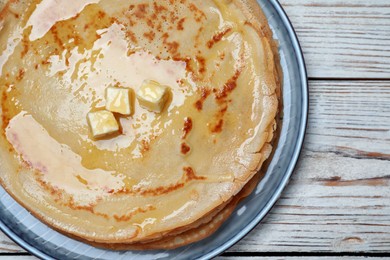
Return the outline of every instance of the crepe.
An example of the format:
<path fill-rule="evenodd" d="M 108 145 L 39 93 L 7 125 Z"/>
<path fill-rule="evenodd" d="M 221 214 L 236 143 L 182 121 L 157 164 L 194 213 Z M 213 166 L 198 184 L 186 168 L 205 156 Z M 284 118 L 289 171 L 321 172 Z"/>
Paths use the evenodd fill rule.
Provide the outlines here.
<path fill-rule="evenodd" d="M 192 225 L 192 228 L 184 232 L 180 232 L 174 231 L 156 240 L 151 242 L 147 242 L 128 244 L 123 243 L 121 244 L 112 244 L 92 243 L 93 246 L 114 250 L 140 250 L 163 249 L 169 250 L 170 249 L 175 249 L 203 239 L 208 237 L 216 231 L 232 213 L 240 201 L 249 196 L 257 185 L 264 173 L 259 172 L 247 183 L 241 191 L 228 202 L 218 207 L 204 217 Z"/>
<path fill-rule="evenodd" d="M 162 238 L 178 236 L 212 222 L 229 204 L 258 171 L 272 151 L 271 141 L 274 135 L 280 85 L 277 69 L 278 61 L 271 32 L 256 1 L 205 0 L 201 1 L 181 0 L 162 1 L 88 0 L 71 1 L 9 1 L 0 13 L 0 83 L 1 89 L 0 182 L 11 195 L 34 215 L 52 227 L 68 235 L 91 243 L 110 244 L 158 243 Z M 92 138 L 86 118 L 89 111 L 105 106 L 104 92 L 107 87 L 116 86 L 137 92 L 144 80 L 153 80 L 170 87 L 171 99 L 166 110 L 159 114 L 142 108 L 134 99 L 134 115 L 117 117 L 123 129 L 118 136 L 100 140 Z M 197 240 L 186 238 L 186 244 Z"/>

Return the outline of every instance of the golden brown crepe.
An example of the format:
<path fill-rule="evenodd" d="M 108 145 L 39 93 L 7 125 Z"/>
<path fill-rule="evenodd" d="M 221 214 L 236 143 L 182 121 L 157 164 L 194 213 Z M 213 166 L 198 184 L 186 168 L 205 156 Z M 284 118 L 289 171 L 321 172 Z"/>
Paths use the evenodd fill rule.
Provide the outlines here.
<path fill-rule="evenodd" d="M 98 244 L 154 243 L 158 247 L 173 247 L 195 241 L 203 236 L 198 236 L 170 246 L 162 245 L 165 237 L 179 237 L 204 227 L 211 232 L 213 221 L 220 223 L 235 205 L 236 196 L 259 170 L 272 151 L 270 143 L 274 134 L 280 87 L 272 34 L 255 0 L 181 0 L 159 1 L 134 0 L 16 1 L 7 2 L 0 14 L 0 80 L 1 94 L 0 181 L 10 194 L 36 216 L 54 228 L 70 236 Z M 105 106 L 104 91 L 109 85 L 130 88 L 136 92 L 144 80 L 154 80 L 171 88 L 172 99 L 166 110 L 160 114 L 145 110 L 133 99 L 135 113 L 129 117 L 118 117 L 122 127 L 120 135 L 98 141 L 91 137 L 86 118 L 89 111 Z"/>
<path fill-rule="evenodd" d="M 174 249 L 198 241 L 207 237 L 214 233 L 232 213 L 239 202 L 250 194 L 254 189 L 263 175 L 264 174 L 259 172 L 247 183 L 241 191 L 228 202 L 218 207 L 201 219 L 192 224 L 192 228 L 184 232 L 177 232 L 176 230 L 160 238 L 155 241 L 129 244 L 104 244 L 92 243 L 92 245 L 113 250 L 138 250 L 161 249 Z"/>

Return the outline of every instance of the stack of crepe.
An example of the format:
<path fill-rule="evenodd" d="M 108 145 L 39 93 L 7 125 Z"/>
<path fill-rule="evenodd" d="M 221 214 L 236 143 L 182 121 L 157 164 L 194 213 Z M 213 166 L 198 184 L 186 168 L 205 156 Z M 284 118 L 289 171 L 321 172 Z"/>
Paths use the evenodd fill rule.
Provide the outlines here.
<path fill-rule="evenodd" d="M 241 198 L 248 196 L 259 181 L 258 172 L 272 152 L 279 101 L 280 85 L 277 53 L 268 24 L 255 0 L 80 0 L 76 1 L 36 0 L 11 0 L 2 4 L 0 15 L 0 90 L 1 94 L 0 183 L 12 196 L 35 216 L 51 227 L 69 236 L 96 246 L 114 249 L 139 249 L 174 248 L 198 241 L 212 234 L 229 216 Z M 145 80 L 153 80 L 170 88 L 171 98 L 165 110 L 159 113 L 142 108 L 136 99 L 132 100 L 135 112 L 130 116 L 116 116 L 121 126 L 121 134 L 101 139 L 92 138 L 86 118 L 89 112 L 105 105 L 105 88 L 112 86 L 131 89 L 135 94 Z"/>

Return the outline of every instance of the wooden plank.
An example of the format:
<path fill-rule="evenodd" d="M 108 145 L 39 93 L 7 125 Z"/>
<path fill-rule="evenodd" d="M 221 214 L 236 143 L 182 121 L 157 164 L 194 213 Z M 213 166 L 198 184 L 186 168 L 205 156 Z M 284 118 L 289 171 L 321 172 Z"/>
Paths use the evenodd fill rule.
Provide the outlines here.
<path fill-rule="evenodd" d="M 25 250 L 24 250 L 17 245 L 5 235 L 0 231 L 0 253 L 18 253 L 25 252 Z"/>
<path fill-rule="evenodd" d="M 390 82 L 350 81 L 346 82 L 329 81 L 311 81 L 310 85 L 311 95 L 308 131 L 304 149 L 298 166 L 290 184 L 275 207 L 262 224 L 236 246 L 232 248 L 230 252 L 376 252 L 390 252 L 390 86 Z"/>
<path fill-rule="evenodd" d="M 303 48 L 310 77 L 325 78 L 390 78 L 390 1 L 384 0 L 369 1 L 365 0 L 280 0 L 295 28 Z"/>
<path fill-rule="evenodd" d="M 310 107 L 308 131 L 302 156 L 290 184 L 279 201 L 264 222 L 228 252 L 366 252 L 377 253 L 390 252 L 390 104 L 390 81 L 310 81 Z M 24 252 L 1 235 L 0 235 L 0 252 Z"/>
<path fill-rule="evenodd" d="M 327 153 L 333 153 L 340 156 L 358 158 L 372 158 L 386 161 L 390 160 L 390 81 L 320 81 L 311 81 L 309 86 L 310 92 L 309 124 L 307 133 L 308 137 L 306 141 L 306 150 Z"/>
<path fill-rule="evenodd" d="M 383 161 L 372 159 L 359 159 L 343 157 L 330 153 L 304 151 L 299 165 L 290 184 L 279 201 L 264 222 L 233 248 L 229 252 L 390 252 L 390 180 L 388 175 L 389 161 Z"/>
<path fill-rule="evenodd" d="M 39 259 L 35 257 L 30 255 L 0 255 L 1 260 L 37 260 Z"/>

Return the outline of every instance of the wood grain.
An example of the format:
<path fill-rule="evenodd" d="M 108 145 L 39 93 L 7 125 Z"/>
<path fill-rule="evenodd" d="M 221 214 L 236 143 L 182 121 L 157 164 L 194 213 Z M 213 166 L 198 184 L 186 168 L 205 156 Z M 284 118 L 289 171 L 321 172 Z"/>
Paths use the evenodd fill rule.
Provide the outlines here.
<path fill-rule="evenodd" d="M 390 195 L 389 189 L 390 183 L 385 167 L 390 167 L 389 162 L 378 161 L 371 159 L 357 159 L 316 152 L 304 151 L 300 164 L 290 184 L 275 207 L 262 224 L 258 227 L 238 244 L 229 251 L 232 252 L 366 252 L 390 252 Z M 371 177 L 366 177 L 366 168 L 371 168 Z M 348 171 L 343 170 L 348 167 Z"/>
<path fill-rule="evenodd" d="M 305 55 L 309 77 L 324 78 L 390 78 L 390 0 L 376 0 L 372 1 L 362 0 L 280 0 L 297 32 Z"/>
<path fill-rule="evenodd" d="M 24 250 L 17 245 L 5 235 L 0 231 L 0 253 L 16 253 L 25 252 Z"/>
<path fill-rule="evenodd" d="M 298 166 L 288 187 L 275 207 L 262 224 L 229 252 L 375 252 L 390 252 L 390 86 L 390 82 L 352 81 L 310 81 L 311 97 L 308 131 L 303 152 Z"/>

